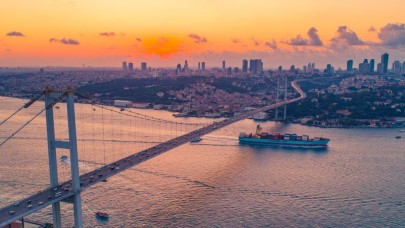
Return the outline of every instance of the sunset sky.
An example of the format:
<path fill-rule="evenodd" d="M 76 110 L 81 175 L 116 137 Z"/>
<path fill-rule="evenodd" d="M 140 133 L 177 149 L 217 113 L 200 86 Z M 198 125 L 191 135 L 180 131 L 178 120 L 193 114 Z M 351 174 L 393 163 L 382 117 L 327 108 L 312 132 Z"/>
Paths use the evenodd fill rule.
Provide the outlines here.
<path fill-rule="evenodd" d="M 229 66 L 241 66 L 242 59 L 259 58 L 263 59 L 265 68 L 274 68 L 280 65 L 287 67 L 293 64 L 299 67 L 310 62 L 315 62 L 319 68 L 329 62 L 338 67 L 344 67 L 348 58 L 354 59 L 356 65 L 365 58 L 375 58 L 378 63 L 383 52 L 391 53 L 390 64 L 394 60 L 405 61 L 405 0 L 399 0 L 240 0 L 66 0 L 24 0 L 14 1 L 0 0 L 0 67 L 9 66 L 90 66 L 120 66 L 122 61 L 133 61 L 137 68 L 143 60 L 153 67 L 173 66 L 187 59 L 191 67 L 196 67 L 198 61 L 206 61 L 208 67 L 220 66 L 222 60 L 226 60 Z"/>

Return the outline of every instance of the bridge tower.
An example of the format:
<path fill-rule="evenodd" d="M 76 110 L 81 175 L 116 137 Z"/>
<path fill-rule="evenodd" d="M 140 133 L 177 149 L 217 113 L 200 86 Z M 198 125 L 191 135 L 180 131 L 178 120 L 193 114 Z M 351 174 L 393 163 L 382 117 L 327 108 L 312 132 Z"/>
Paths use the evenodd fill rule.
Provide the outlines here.
<path fill-rule="evenodd" d="M 71 173 L 72 183 L 72 191 L 76 194 L 69 200 L 73 203 L 74 213 L 75 227 L 79 228 L 83 228 L 82 215 L 82 210 L 80 190 L 79 168 L 78 161 L 77 143 L 75 118 L 74 101 L 75 97 L 73 91 L 67 91 L 65 94 L 67 97 L 67 115 L 68 123 L 69 141 L 60 141 L 55 139 L 55 130 L 54 123 L 53 104 L 59 100 L 64 94 L 60 93 L 55 93 L 49 90 L 45 92 L 46 122 L 47 130 L 48 152 L 50 175 L 50 184 L 51 188 L 58 188 L 58 175 L 56 151 L 57 148 L 66 149 L 70 150 Z M 59 201 L 52 204 L 52 209 L 53 223 L 54 227 L 59 228 L 61 227 L 60 201 Z"/>
<path fill-rule="evenodd" d="M 283 101 L 285 101 L 287 100 L 287 96 L 288 82 L 287 76 L 286 74 L 284 79 L 283 76 L 282 76 L 278 74 L 277 77 L 277 84 L 276 97 L 276 101 L 277 103 L 280 102 L 280 97 L 283 97 Z M 287 105 L 284 105 L 284 113 L 283 117 L 284 121 L 286 119 L 287 109 Z M 279 111 L 278 112 L 278 107 L 276 107 L 275 112 L 275 119 L 277 120 L 279 119 L 278 115 Z M 281 84 L 284 82 L 284 85 Z"/>

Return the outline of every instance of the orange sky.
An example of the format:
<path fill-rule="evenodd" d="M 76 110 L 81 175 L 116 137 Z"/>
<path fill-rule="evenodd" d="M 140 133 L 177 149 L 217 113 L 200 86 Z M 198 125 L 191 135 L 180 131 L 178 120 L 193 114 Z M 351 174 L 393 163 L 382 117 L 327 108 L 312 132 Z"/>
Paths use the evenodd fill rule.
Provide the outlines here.
<path fill-rule="evenodd" d="M 366 57 L 379 59 L 382 52 L 389 52 L 392 57 L 404 61 L 405 31 L 405 16 L 403 12 L 405 1 L 401 0 L 382 1 L 378 0 L 240 0 L 156 0 L 152 1 L 138 0 L 20 0 L 18 1 L 2 1 L 0 5 L 0 66 L 79 66 L 83 64 L 91 66 L 120 66 L 120 62 L 124 60 L 138 62 L 145 60 L 152 66 L 172 66 L 187 59 L 192 65 L 199 61 L 206 61 L 209 66 L 219 66 L 223 59 L 232 65 L 239 66 L 243 58 L 263 58 L 266 67 L 275 67 L 280 64 L 287 65 L 295 64 L 299 66 L 311 61 L 323 64 L 329 61 L 337 65 L 344 65 L 345 59 L 352 58 L 359 61 Z M 315 28 L 312 34 L 318 37 L 321 43 L 315 44 L 314 38 L 307 35 L 309 28 Z"/>

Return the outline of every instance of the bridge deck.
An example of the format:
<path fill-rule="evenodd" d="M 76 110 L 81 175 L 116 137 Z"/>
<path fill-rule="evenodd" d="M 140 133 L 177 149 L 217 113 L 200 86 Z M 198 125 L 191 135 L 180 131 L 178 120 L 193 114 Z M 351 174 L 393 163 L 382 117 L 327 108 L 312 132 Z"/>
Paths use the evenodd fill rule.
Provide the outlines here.
<path fill-rule="evenodd" d="M 300 97 L 293 99 L 276 103 L 271 105 L 243 113 L 237 116 L 217 122 L 160 144 L 124 158 L 87 173 L 80 176 L 81 186 L 80 192 L 81 191 L 123 171 L 148 160 L 154 157 L 187 143 L 192 139 L 205 135 L 224 127 L 254 115 L 254 114 L 279 107 L 291 103 L 295 102 L 306 97 L 305 93 L 297 86 L 295 82 L 292 82 L 292 86 L 296 91 L 300 93 Z M 15 204 L 10 205 L 0 209 L 0 227 L 6 226 L 10 223 L 48 206 L 58 201 L 67 200 L 75 194 L 71 188 L 71 181 L 62 182 L 57 188 L 52 189 L 50 188 L 45 189 L 39 193 L 28 197 Z"/>

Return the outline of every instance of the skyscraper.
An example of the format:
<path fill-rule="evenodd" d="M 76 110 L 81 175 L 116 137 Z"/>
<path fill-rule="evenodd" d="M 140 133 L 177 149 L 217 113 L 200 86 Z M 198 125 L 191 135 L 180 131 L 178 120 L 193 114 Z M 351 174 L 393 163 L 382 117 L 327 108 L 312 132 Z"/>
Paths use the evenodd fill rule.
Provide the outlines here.
<path fill-rule="evenodd" d="M 263 70 L 263 63 L 261 59 L 251 59 L 250 62 L 250 67 L 249 71 L 252 73 L 261 73 Z"/>
<path fill-rule="evenodd" d="M 404 60 L 402 67 L 402 74 L 405 74 L 405 62 Z"/>
<path fill-rule="evenodd" d="M 146 62 L 142 62 L 141 65 L 141 70 L 143 71 L 147 71 L 147 63 Z"/>
<path fill-rule="evenodd" d="M 395 74 L 401 74 L 402 71 L 401 67 L 402 69 L 401 63 L 399 61 L 395 61 L 393 64 L 392 69 Z"/>
<path fill-rule="evenodd" d="M 384 64 L 383 69 L 383 73 L 387 73 L 388 72 L 388 68 L 389 54 L 385 53 L 381 56 L 381 63 Z"/>
<path fill-rule="evenodd" d="M 332 76 L 334 73 L 334 68 L 331 64 L 327 64 L 327 66 L 325 70 L 324 71 L 324 75 L 327 76 Z"/>
<path fill-rule="evenodd" d="M 222 61 L 222 69 L 225 70 L 226 68 L 226 62 L 224 61 Z"/>
<path fill-rule="evenodd" d="M 377 66 L 377 73 L 382 74 L 384 70 L 384 64 L 382 63 L 378 63 Z"/>
<path fill-rule="evenodd" d="M 367 59 L 365 59 L 362 64 L 361 62 L 359 65 L 359 71 L 360 73 L 366 75 L 364 74 L 369 74 L 370 70 L 370 64 L 369 64 Z"/>
<path fill-rule="evenodd" d="M 201 64 L 202 63 L 198 62 L 198 71 L 202 70 L 201 69 Z"/>
<path fill-rule="evenodd" d="M 177 64 L 176 70 L 176 74 L 179 74 L 181 71 L 181 64 L 179 64 L 181 63 Z"/>
<path fill-rule="evenodd" d="M 128 66 L 129 71 L 133 71 L 134 70 L 133 65 L 133 64 L 134 63 L 130 62 L 129 61 Z"/>
<path fill-rule="evenodd" d="M 128 63 L 124 61 L 123 63 L 122 61 L 122 69 L 125 71 L 129 70 L 128 69 L 127 64 Z"/>
<path fill-rule="evenodd" d="M 188 69 L 188 62 L 189 61 L 185 60 L 185 64 L 184 65 L 183 70 L 185 73 Z"/>
<path fill-rule="evenodd" d="M 248 70 L 248 60 L 244 59 L 242 63 L 242 70 L 245 74 Z"/>
<path fill-rule="evenodd" d="M 227 72 L 228 75 L 231 75 L 232 73 L 232 67 L 228 67 Z"/>
<path fill-rule="evenodd" d="M 347 63 L 347 71 L 352 71 L 353 69 L 353 60 L 348 60 Z"/>
<path fill-rule="evenodd" d="M 374 72 L 375 64 L 375 60 L 373 59 L 371 59 L 370 62 L 370 71 L 369 71 L 372 75 Z"/>
<path fill-rule="evenodd" d="M 205 71 L 205 62 L 203 62 L 201 63 L 202 71 Z"/>

